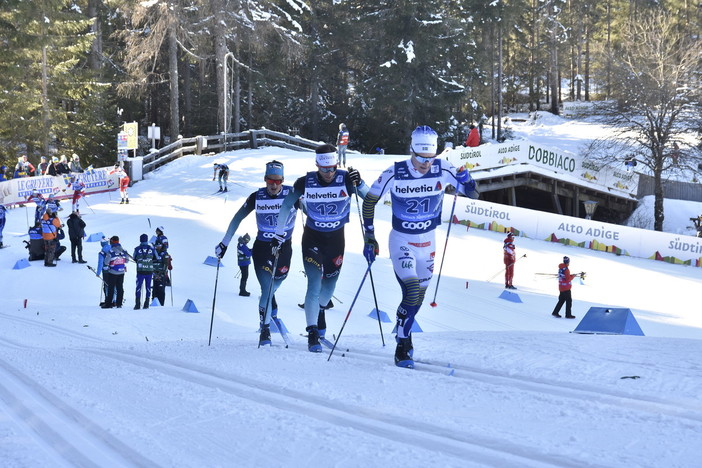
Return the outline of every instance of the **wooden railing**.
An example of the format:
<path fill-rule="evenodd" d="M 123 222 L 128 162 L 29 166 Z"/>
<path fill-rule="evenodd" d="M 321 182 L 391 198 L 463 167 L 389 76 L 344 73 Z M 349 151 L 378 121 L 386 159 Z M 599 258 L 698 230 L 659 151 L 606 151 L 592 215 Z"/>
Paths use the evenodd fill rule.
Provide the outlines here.
<path fill-rule="evenodd" d="M 199 136 L 187 138 L 182 138 L 158 150 L 143 156 L 143 163 L 142 170 L 144 174 L 150 172 L 167 163 L 186 155 L 216 154 L 220 152 L 248 148 L 255 149 L 261 146 L 275 146 L 300 151 L 313 150 L 322 143 L 296 136 L 292 136 L 287 134 L 262 128 L 243 132 L 206 136 Z"/>

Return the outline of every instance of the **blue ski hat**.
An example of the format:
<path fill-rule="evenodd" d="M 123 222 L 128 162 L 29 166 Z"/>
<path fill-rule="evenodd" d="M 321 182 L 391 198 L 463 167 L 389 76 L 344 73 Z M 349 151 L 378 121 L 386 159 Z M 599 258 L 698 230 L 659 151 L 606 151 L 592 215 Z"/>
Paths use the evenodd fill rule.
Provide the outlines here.
<path fill-rule="evenodd" d="M 280 175 L 278 176 L 284 177 L 284 167 L 282 163 L 278 161 L 274 160 L 266 164 L 265 176 L 276 175 Z"/>

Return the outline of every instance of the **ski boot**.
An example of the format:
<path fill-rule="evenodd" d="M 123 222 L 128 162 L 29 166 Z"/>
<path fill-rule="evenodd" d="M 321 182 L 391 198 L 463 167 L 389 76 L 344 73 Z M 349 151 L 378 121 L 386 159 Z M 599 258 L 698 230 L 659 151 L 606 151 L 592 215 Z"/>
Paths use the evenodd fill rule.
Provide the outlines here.
<path fill-rule="evenodd" d="M 318 318 L 318 325 L 317 325 L 319 337 L 324 339 L 326 330 L 325 312 L 325 308 L 321 307 L 320 308 Z"/>
<path fill-rule="evenodd" d="M 322 347 L 319 341 L 319 332 L 317 326 L 309 326 L 305 328 L 308 333 L 308 351 L 316 353 L 322 353 Z"/>
<path fill-rule="evenodd" d="M 394 358 L 396 366 L 406 368 L 414 368 L 415 364 L 412 358 L 413 350 L 411 336 L 406 338 L 400 338 L 396 337 L 397 345 Z"/>
<path fill-rule="evenodd" d="M 134 310 L 139 310 L 140 308 L 140 304 L 141 303 L 137 302 L 134 307 Z"/>
<path fill-rule="evenodd" d="M 260 346 L 271 345 L 270 325 L 262 325 L 260 331 L 259 344 L 259 348 Z"/>
<path fill-rule="evenodd" d="M 145 301 L 143 305 L 143 309 L 147 309 L 149 308 L 149 304 L 148 299 L 146 300 Z"/>

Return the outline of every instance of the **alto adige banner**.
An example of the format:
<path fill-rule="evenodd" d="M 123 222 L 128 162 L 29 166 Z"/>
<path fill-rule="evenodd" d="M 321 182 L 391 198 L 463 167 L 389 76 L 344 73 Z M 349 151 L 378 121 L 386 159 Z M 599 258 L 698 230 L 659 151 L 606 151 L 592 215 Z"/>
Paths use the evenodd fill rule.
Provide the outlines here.
<path fill-rule="evenodd" d="M 471 228 L 483 229 L 503 233 L 511 230 L 516 236 L 540 240 L 632 257 L 645 258 L 683 265 L 702 266 L 702 238 L 647 230 L 542 212 L 466 198 L 458 196 L 452 222 Z M 444 205 L 444 219 L 448 220 L 452 203 L 447 201 Z"/>

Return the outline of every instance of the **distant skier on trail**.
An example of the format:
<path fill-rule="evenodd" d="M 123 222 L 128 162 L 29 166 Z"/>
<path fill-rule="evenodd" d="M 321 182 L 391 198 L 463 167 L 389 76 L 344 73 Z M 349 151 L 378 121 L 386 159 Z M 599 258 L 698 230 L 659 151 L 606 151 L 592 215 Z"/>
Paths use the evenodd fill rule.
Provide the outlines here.
<path fill-rule="evenodd" d="M 333 296 L 343 263 L 345 244 L 344 225 L 349 222 L 351 199 L 354 193 L 364 197 L 368 190 L 358 171 L 352 168 L 347 171 L 338 169 L 337 149 L 333 145 L 325 144 L 316 148 L 315 155 L 317 170 L 298 178 L 293 185 L 293 190 L 285 197 L 278 220 L 278 226 L 271 244 L 275 250 L 289 238 L 284 227 L 286 214 L 304 195 L 307 214 L 301 245 L 304 268 L 307 278 L 307 287 L 305 299 L 305 309 L 308 337 L 308 348 L 310 352 L 321 352 L 322 348 L 319 339 L 326 331 L 325 307 Z"/>
<path fill-rule="evenodd" d="M 402 299 L 397 309 L 397 344 L 394 360 L 398 367 L 414 368 L 411 329 L 422 303 L 433 274 L 436 248 L 435 241 L 435 228 L 440 225 L 444 191 L 449 184 L 454 185 L 459 194 L 474 198 L 479 197 L 474 180 L 464 168 L 456 169 L 448 160 L 436 158 L 438 134 L 428 126 L 418 126 L 413 132 L 411 138 L 411 158 L 394 164 L 384 171 L 371 187 L 363 203 L 363 221 L 365 232 L 364 255 L 370 265 L 380 251 L 375 236 L 374 219 L 376 203 L 389 191 L 392 198 L 392 229 L 389 236 L 389 251 L 395 274 L 402 291 Z"/>
<path fill-rule="evenodd" d="M 117 173 L 121 200 L 120 204 L 129 204 L 128 194 L 128 190 L 130 179 L 119 163 L 116 163 L 113 170 L 108 173 L 111 175 Z"/>
<path fill-rule="evenodd" d="M 284 167 L 282 163 L 274 160 L 266 164 L 264 179 L 266 185 L 252 193 L 234 215 L 222 240 L 214 250 L 219 259 L 225 255 L 227 248 L 240 224 L 253 210 L 256 214 L 257 233 L 252 252 L 255 273 L 261 288 L 261 295 L 258 306 L 261 329 L 258 345 L 271 345 L 270 324 L 272 317 L 277 317 L 278 308 L 274 294 L 287 276 L 290 268 L 292 252 L 291 239 L 300 202 L 292 203 L 286 211 L 281 222 L 279 218 L 283 200 L 292 190 L 292 186 L 284 185 Z M 275 234 L 278 223 L 281 223 L 284 240 L 278 247 L 275 273 L 272 270 L 276 255 L 272 252 L 271 241 Z"/>
<path fill-rule="evenodd" d="M 219 188 L 218 192 L 228 192 L 228 188 L 227 184 L 229 173 L 229 169 L 226 164 L 214 163 L 214 167 L 213 182 L 217 177 L 218 179 Z"/>
<path fill-rule="evenodd" d="M 349 132 L 345 124 L 341 123 L 339 126 L 339 130 L 336 143 L 337 147 L 339 163 L 341 167 L 346 167 L 346 151 L 348 146 L 349 140 Z"/>

